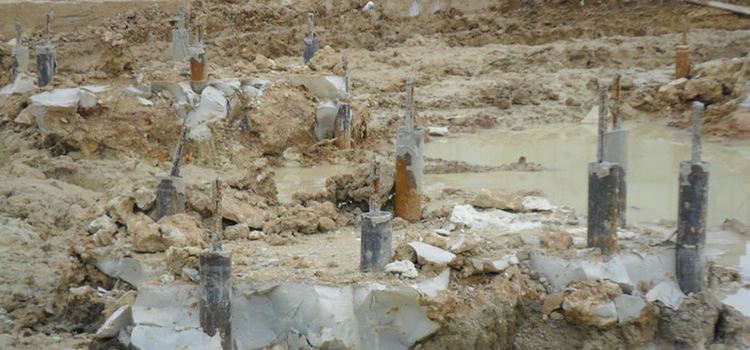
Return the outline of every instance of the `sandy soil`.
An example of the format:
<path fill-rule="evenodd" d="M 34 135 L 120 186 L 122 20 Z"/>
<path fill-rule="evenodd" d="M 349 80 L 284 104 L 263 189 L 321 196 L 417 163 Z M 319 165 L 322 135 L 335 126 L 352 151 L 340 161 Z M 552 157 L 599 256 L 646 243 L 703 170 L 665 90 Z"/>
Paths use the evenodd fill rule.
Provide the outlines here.
<path fill-rule="evenodd" d="M 447 126 L 453 136 L 497 127 L 518 130 L 537 124 L 581 121 L 596 102 L 596 87 L 619 72 L 623 75 L 623 116 L 628 119 L 657 119 L 687 128 L 692 100 L 707 101 L 705 133 L 713 140 L 750 138 L 750 113 L 738 105 L 747 98 L 749 20 L 743 16 L 675 1 L 501 1 L 443 1 L 439 12 L 406 19 L 408 2 L 378 3 L 375 12 L 359 11 L 363 3 L 352 1 L 171 1 L 55 2 L 54 42 L 60 69 L 51 86 L 107 85 L 118 88 L 156 81 L 187 81 L 188 64 L 171 62 L 170 34 L 178 6 L 186 5 L 190 30 L 199 22 L 205 23 L 209 79 L 260 78 L 271 81 L 260 105 L 244 104 L 225 121 L 212 125 L 213 140 L 188 143 L 185 156 L 189 216 L 204 230 L 212 225 L 208 183 L 218 175 L 227 180 L 228 194 L 253 209 L 254 226 L 225 245 L 235 251 L 238 280 L 311 279 L 323 284 L 349 283 L 372 278 L 357 273 L 359 217 L 367 196 L 366 166 L 375 156 L 391 159 L 395 130 L 403 124 L 405 76 L 416 75 L 416 108 L 420 126 Z M 0 98 L 0 256 L 5 267 L 0 273 L 0 348 L 84 348 L 105 316 L 132 296 L 133 287 L 99 272 L 93 264 L 93 251 L 148 257 L 164 263 L 177 278 L 188 279 L 181 267 L 195 265 L 198 245 L 145 255 L 132 248 L 131 220 L 151 220 L 155 210 L 148 208 L 122 214 L 113 201 L 153 190 L 155 174 L 168 171 L 180 128 L 167 94 L 152 95 L 153 106 L 141 106 L 133 96 L 112 94 L 91 110 L 45 117 L 54 130 L 49 133 L 15 119 L 30 104 L 29 93 Z M 514 274 L 499 276 L 455 272 L 458 284 L 443 305 L 432 310 L 447 323 L 447 331 L 419 346 L 426 348 L 575 348 L 586 342 L 586 328 L 545 321 L 537 310 L 546 293 L 545 285 L 525 266 Z M 328 143 L 318 143 L 312 135 L 314 110 L 320 100 L 304 88 L 292 86 L 286 79 L 298 74 L 342 74 L 341 56 L 348 57 L 355 117 L 355 150 L 340 151 Z M 28 46 L 42 44 L 44 16 L 50 3 L 0 1 L 0 86 L 10 83 L 12 23 L 22 21 Z M 301 192 L 279 203 L 271 166 L 339 164 L 355 173 L 349 186 L 331 179 L 326 192 Z M 577 218 L 562 210 L 547 214 L 529 213 L 530 220 L 553 223 L 543 230 L 502 237 L 483 232 L 486 255 L 539 247 L 538 237 L 563 227 L 581 228 Z M 450 211 L 448 204 L 417 223 L 393 222 L 397 243 L 418 239 L 441 245 L 432 230 L 443 226 Z M 679 87 L 664 88 L 673 78 L 674 46 L 680 43 L 684 18 L 689 21 L 694 78 Z M 307 11 L 315 11 L 318 37 L 335 52 L 320 55 L 317 66 L 304 66 L 301 58 Z M 629 330 L 600 331 L 588 347 L 611 348 L 639 344 Z M 88 224 L 105 213 L 113 217 L 117 229 L 106 238 L 91 232 Z M 487 340 L 477 334 L 500 314 L 516 320 Z M 447 203 L 471 201 L 476 194 L 446 188 L 441 198 L 427 199 Z M 433 173 L 489 170 L 464 164 L 432 162 Z M 512 304 L 497 293 L 514 283 L 523 285 Z M 721 315 L 731 314 L 709 297 L 698 300 Z M 737 283 L 737 276 L 723 270 L 715 276 L 731 275 L 723 281 Z M 663 237 L 645 229 L 637 233 L 656 240 Z M 393 276 L 379 276 L 394 284 L 407 283 Z M 657 341 L 672 343 L 680 336 L 671 334 Z M 501 311 L 485 308 L 495 302 L 506 306 Z M 390 186 L 380 193 L 387 208 Z M 468 325 L 459 320 L 475 317 L 477 324 Z M 737 344 L 717 336 L 716 344 Z M 272 180 L 254 181 L 260 173 Z M 422 278 L 435 276 L 427 267 Z M 241 220 L 224 220 L 227 227 Z M 667 324 L 673 315 L 661 315 Z M 450 338 L 463 332 L 465 339 Z M 565 337 L 573 328 L 575 337 Z"/>

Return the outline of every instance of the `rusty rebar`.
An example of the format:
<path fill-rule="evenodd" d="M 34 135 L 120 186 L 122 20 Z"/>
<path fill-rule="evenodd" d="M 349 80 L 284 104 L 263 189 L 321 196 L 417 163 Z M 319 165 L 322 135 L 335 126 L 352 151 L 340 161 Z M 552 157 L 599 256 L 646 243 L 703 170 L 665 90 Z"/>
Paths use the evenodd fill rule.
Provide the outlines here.
<path fill-rule="evenodd" d="M 619 72 L 614 75 L 613 90 L 613 110 L 612 114 L 613 118 L 613 130 L 617 130 L 621 128 L 620 117 L 621 90 L 621 82 L 620 84 L 621 76 Z"/>
<path fill-rule="evenodd" d="M 51 22 L 55 15 L 54 5 L 51 5 L 51 10 L 47 13 L 46 17 L 45 32 L 45 36 L 47 36 L 46 42 L 47 44 L 51 43 Z"/>
<path fill-rule="evenodd" d="M 217 177 L 212 184 L 212 188 L 213 196 L 215 207 L 213 219 L 214 220 L 213 245 L 213 251 L 217 252 L 222 250 L 223 229 L 222 220 L 222 196 L 221 179 Z"/>
<path fill-rule="evenodd" d="M 370 198 L 369 208 L 370 212 L 379 212 L 380 210 L 379 198 L 380 192 L 380 162 L 377 158 L 373 162 L 372 176 L 371 178 L 372 180 L 373 192 Z"/>
<path fill-rule="evenodd" d="M 607 123 L 607 88 L 606 84 L 602 84 L 599 88 L 599 109 L 598 132 L 597 157 L 597 163 L 601 163 L 605 160 L 606 156 L 606 149 L 604 145 L 604 136 L 607 129 L 606 123 Z"/>
<path fill-rule="evenodd" d="M 414 122 L 414 115 L 413 117 L 414 109 L 414 86 L 416 77 L 411 75 L 407 77 L 407 81 L 406 94 L 407 92 L 406 101 L 406 130 L 411 132 L 415 129 Z"/>

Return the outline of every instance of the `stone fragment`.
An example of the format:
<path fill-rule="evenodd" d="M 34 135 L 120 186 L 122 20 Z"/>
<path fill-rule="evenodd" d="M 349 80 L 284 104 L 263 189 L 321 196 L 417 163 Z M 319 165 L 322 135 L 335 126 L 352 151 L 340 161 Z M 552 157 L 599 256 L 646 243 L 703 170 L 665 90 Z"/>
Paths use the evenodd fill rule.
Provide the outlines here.
<path fill-rule="evenodd" d="M 670 105 L 676 105 L 680 103 L 680 92 L 676 86 L 667 84 L 659 88 L 656 94 L 656 98 Z"/>
<path fill-rule="evenodd" d="M 522 204 L 525 211 L 550 211 L 554 208 L 546 198 L 539 197 L 535 196 L 527 196 L 523 198 Z"/>
<path fill-rule="evenodd" d="M 387 272 L 398 274 L 403 277 L 408 278 L 418 278 L 418 273 L 415 266 L 411 261 L 405 260 L 398 260 L 400 261 L 395 261 L 386 265 L 384 270 Z"/>
<path fill-rule="evenodd" d="M 565 250 L 569 248 L 573 245 L 573 241 L 572 236 L 569 232 L 565 231 L 556 231 L 558 232 L 550 233 L 546 234 L 540 237 L 540 243 L 542 247 L 550 249 L 554 251 L 558 251 Z"/>
<path fill-rule="evenodd" d="M 265 222 L 265 216 L 263 211 L 251 205 L 232 197 L 223 199 L 222 204 L 222 215 L 224 219 L 230 220 L 239 223 L 246 223 L 251 228 L 262 228 Z"/>
<path fill-rule="evenodd" d="M 30 126 L 35 125 L 36 121 L 32 113 L 32 107 L 28 106 L 28 107 L 24 108 L 14 120 L 14 124 L 15 123 L 22 126 Z"/>
<path fill-rule="evenodd" d="M 117 196 L 108 201 L 105 206 L 105 210 L 114 221 L 123 225 L 125 225 L 135 216 L 134 211 L 135 200 L 133 198 L 125 196 Z"/>
<path fill-rule="evenodd" d="M 143 187 L 139 187 L 134 193 L 134 197 L 137 207 L 144 211 L 146 211 L 152 208 L 154 204 L 156 199 L 156 195 L 154 191 L 150 189 Z"/>
<path fill-rule="evenodd" d="M 319 227 L 319 231 L 324 232 L 332 231 L 336 229 L 336 224 L 334 220 L 329 217 L 321 217 L 318 223 Z"/>
<path fill-rule="evenodd" d="M 448 127 L 439 127 L 431 126 L 427 128 L 429 136 L 446 136 L 450 133 Z"/>
<path fill-rule="evenodd" d="M 314 71 L 328 70 L 332 70 L 342 61 L 340 56 L 335 51 L 331 46 L 327 45 L 322 49 L 317 51 L 309 63 L 309 67 Z"/>
<path fill-rule="evenodd" d="M 571 285 L 575 290 L 563 298 L 563 307 L 565 319 L 570 323 L 575 324 L 591 325 L 601 329 L 604 329 L 617 323 L 618 319 L 616 307 L 611 298 L 622 293 L 620 289 L 617 285 L 610 282 L 602 281 L 586 281 L 584 282 L 573 282 Z"/>
<path fill-rule="evenodd" d="M 100 230 L 104 229 L 113 233 L 117 230 L 117 226 L 113 223 L 111 218 L 107 215 L 103 215 L 98 217 L 91 222 L 88 227 L 88 232 L 93 234 Z"/>
<path fill-rule="evenodd" d="M 247 239 L 250 234 L 250 229 L 246 223 L 240 223 L 240 224 L 229 226 L 224 230 L 224 238 L 230 240 L 238 240 Z"/>
<path fill-rule="evenodd" d="M 683 94 L 684 99 L 688 101 L 697 100 L 707 104 L 712 104 L 723 100 L 723 86 L 717 81 L 710 77 L 701 77 L 699 78 L 691 79 L 686 85 Z"/>
<path fill-rule="evenodd" d="M 558 309 L 562 307 L 563 298 L 564 296 L 563 292 L 556 292 L 558 293 L 549 294 L 544 300 L 540 311 L 544 314 L 549 314 Z"/>
<path fill-rule="evenodd" d="M 472 205 L 478 208 L 494 208 L 504 210 L 517 211 L 521 211 L 524 209 L 523 202 L 523 197 L 516 193 L 497 191 L 492 191 L 485 189 L 481 189 L 472 202 Z"/>
<path fill-rule="evenodd" d="M 514 253 L 503 257 L 499 259 L 477 259 L 471 258 L 469 259 L 472 264 L 477 271 L 484 273 L 496 273 L 501 272 L 513 265 L 517 265 L 519 262 L 519 260 Z"/>
<path fill-rule="evenodd" d="M 261 239 L 266 235 L 261 231 L 251 231 L 248 237 L 249 240 L 257 240 Z"/>
<path fill-rule="evenodd" d="M 129 232 L 132 231 L 133 239 L 133 250 L 141 252 L 158 252 L 167 250 L 170 247 L 181 247 L 194 246 L 203 247 L 207 245 L 208 236 L 205 230 L 203 229 L 200 221 L 194 217 L 187 214 L 179 214 L 165 217 L 155 224 L 146 215 L 140 214 L 138 218 L 128 225 Z"/>
<path fill-rule="evenodd" d="M 257 54 L 253 62 L 256 68 L 257 68 L 262 71 L 266 71 L 270 70 L 274 68 L 274 62 L 270 60 L 265 56 L 261 54 Z"/>
<path fill-rule="evenodd" d="M 454 244 L 450 246 L 449 250 L 456 254 L 468 251 L 480 246 L 483 241 L 481 237 L 475 233 L 469 234 L 459 234 Z"/>
<path fill-rule="evenodd" d="M 431 245 L 420 242 L 412 242 L 408 244 L 415 250 L 417 255 L 418 263 L 423 264 L 433 263 L 439 265 L 443 265 L 447 264 L 451 262 L 455 259 L 456 255 L 454 254 Z"/>

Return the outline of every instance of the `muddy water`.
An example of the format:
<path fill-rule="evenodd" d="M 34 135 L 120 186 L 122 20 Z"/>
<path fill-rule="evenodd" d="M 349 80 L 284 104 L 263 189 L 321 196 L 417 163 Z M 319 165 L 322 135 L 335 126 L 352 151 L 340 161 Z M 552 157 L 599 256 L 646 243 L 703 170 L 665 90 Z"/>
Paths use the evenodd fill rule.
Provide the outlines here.
<path fill-rule="evenodd" d="M 587 209 L 587 163 L 595 159 L 596 130 L 593 125 L 572 124 L 568 125 L 554 124 L 517 132 L 499 130 L 471 136 L 438 140 L 425 146 L 425 156 L 453 160 L 461 160 L 478 165 L 497 165 L 510 163 L 525 155 L 528 161 L 540 163 L 550 170 L 536 173 L 512 172 L 434 175 L 425 176 L 426 192 L 438 192 L 447 185 L 472 191 L 483 188 L 514 190 L 542 190 L 554 205 L 570 205 L 583 214 Z M 652 123 L 628 123 L 624 127 L 630 130 L 628 153 L 628 222 L 637 222 L 665 219 L 676 220 L 677 208 L 679 162 L 689 159 L 690 141 L 688 132 Z M 750 143 L 704 144 L 703 158 L 711 163 L 709 195 L 708 225 L 713 228 L 708 231 L 708 257 L 719 264 L 740 271 L 744 285 L 750 283 L 750 242 L 746 236 L 719 230 L 717 226 L 727 218 L 735 218 L 750 224 Z M 742 288 L 725 296 L 722 300 L 750 316 L 750 289 Z"/>
<path fill-rule="evenodd" d="M 541 190 L 554 205 L 566 205 L 574 207 L 580 214 L 587 211 L 587 163 L 595 159 L 596 130 L 594 125 L 576 124 L 555 124 L 535 127 L 524 131 L 497 130 L 460 138 L 439 139 L 425 146 L 425 155 L 429 157 L 463 161 L 479 165 L 500 165 L 517 161 L 520 156 L 525 156 L 528 161 L 540 163 L 550 170 L 543 172 L 505 172 L 470 174 L 425 175 L 426 192 L 437 191 L 446 186 L 461 188 L 465 190 L 493 189 L 518 190 Z M 660 219 L 676 220 L 677 211 L 679 162 L 690 158 L 690 140 L 687 132 L 651 123 L 631 123 L 624 126 L 630 130 L 628 153 L 628 222 L 639 222 Z M 750 143 L 721 145 L 710 143 L 704 146 L 703 158 L 711 163 L 708 222 L 710 226 L 718 225 L 726 218 L 735 218 L 747 223 L 750 219 Z"/>

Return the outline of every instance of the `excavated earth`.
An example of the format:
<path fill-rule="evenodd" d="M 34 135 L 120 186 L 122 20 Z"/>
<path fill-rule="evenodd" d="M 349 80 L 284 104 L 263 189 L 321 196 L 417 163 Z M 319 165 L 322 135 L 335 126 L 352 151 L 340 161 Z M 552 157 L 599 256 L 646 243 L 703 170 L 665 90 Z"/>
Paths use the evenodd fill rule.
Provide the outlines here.
<path fill-rule="evenodd" d="M 233 250 L 234 281 L 306 281 L 331 286 L 375 281 L 400 287 L 414 282 L 392 274 L 359 273 L 359 224 L 373 190 L 370 177 L 371 163 L 376 157 L 382 163 L 381 201 L 385 210 L 393 210 L 394 137 L 403 123 L 406 75 L 416 75 L 415 111 L 418 126 L 446 128 L 449 138 L 496 128 L 523 130 L 540 124 L 581 122 L 597 103 L 597 86 L 622 74 L 622 117 L 682 128 L 690 127 L 692 100 L 707 103 L 704 131 L 710 143 L 750 139 L 750 106 L 744 105 L 750 91 L 750 17 L 678 1 L 444 0 L 433 14 L 429 13 L 437 1 L 423 3 L 420 17 L 407 18 L 409 2 L 383 1 L 371 11 L 360 10 L 365 3 L 349 0 L 297 1 L 55 1 L 52 42 L 57 50 L 58 72 L 49 87 L 0 97 L 0 349 L 117 349 L 118 341 L 95 339 L 93 334 L 119 306 L 133 303 L 138 287 L 96 268 L 101 256 L 134 257 L 164 269 L 158 279 L 189 281 L 200 250 L 209 246 L 208 230 L 213 226 L 210 182 L 218 176 L 224 180 L 223 224 L 226 248 Z M 602 327 L 556 306 L 549 282 L 527 263 L 530 251 L 562 256 L 585 250 L 585 216 L 560 202 L 542 210 L 524 210 L 519 201 L 543 193 L 474 193 L 450 187 L 430 199 L 422 220 L 412 223 L 397 219 L 392 222 L 396 259 L 417 261 L 420 282 L 437 276 L 441 269 L 419 262 L 405 243 L 419 241 L 448 249 L 463 228 L 449 222 L 455 203 L 508 210 L 534 226 L 504 232 L 488 229 L 472 232 L 473 243 L 451 263 L 450 288 L 425 302 L 428 317 L 442 326 L 438 332 L 414 345 L 419 349 L 750 349 L 750 321 L 737 310 L 718 301 L 713 292 L 746 287 L 737 272 L 710 263 L 707 291 L 689 297 L 678 311 L 653 302 L 633 321 Z M 208 137 L 187 140 L 181 175 L 186 179 L 187 213 L 156 222 L 154 175 L 169 172 L 182 124 L 175 107 L 178 97 L 166 90 L 143 96 L 122 91 L 167 82 L 187 82 L 189 65 L 171 60 L 171 31 L 177 23 L 177 6 L 185 6 L 189 30 L 203 22 L 210 81 L 264 79 L 262 96 L 237 96 L 227 117 L 207 125 Z M 353 149 L 347 151 L 314 137 L 315 110 L 322 98 L 292 81 L 299 75 L 344 75 L 343 57 L 347 58 L 353 113 Z M 26 46 L 42 45 L 44 20 L 51 3 L 0 0 L 0 87 L 11 83 L 13 23 L 22 22 Z M 32 95 L 54 89 L 106 85 L 93 107 L 51 111 L 40 117 L 31 116 Z M 545 165 L 528 158 L 498 168 L 427 158 L 425 171 L 436 174 L 494 171 L 546 171 Z M 572 283 L 565 291 L 568 303 L 610 298 L 623 293 L 603 280 Z M 337 166 L 322 188 L 279 182 L 276 173 L 314 166 Z M 674 52 L 687 22 L 693 63 L 691 80 L 674 81 Z M 674 228 L 667 223 L 658 228 L 634 224 L 628 229 L 639 238 L 623 241 L 621 251 L 663 241 Z M 307 34 L 307 12 L 314 12 L 321 49 L 308 67 L 302 63 L 302 40 Z M 500 272 L 477 269 L 468 259 L 499 257 L 514 253 L 522 261 Z"/>

